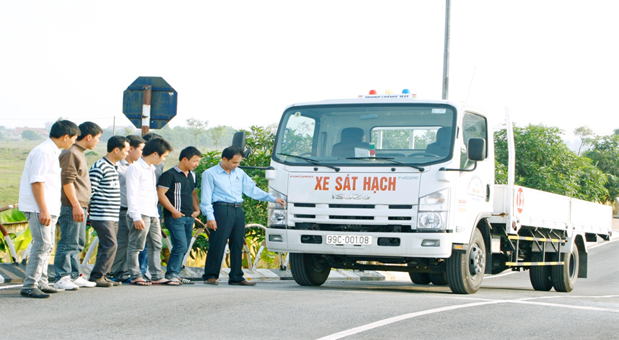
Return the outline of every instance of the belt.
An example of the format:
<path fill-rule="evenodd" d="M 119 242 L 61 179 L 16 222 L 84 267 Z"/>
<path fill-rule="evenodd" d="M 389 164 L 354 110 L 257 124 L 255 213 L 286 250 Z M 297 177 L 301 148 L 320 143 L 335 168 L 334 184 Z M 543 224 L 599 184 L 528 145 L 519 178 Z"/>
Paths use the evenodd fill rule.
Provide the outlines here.
<path fill-rule="evenodd" d="M 223 202 L 214 202 L 213 205 L 216 205 L 225 206 L 238 208 L 242 207 L 242 202 L 231 203 Z"/>

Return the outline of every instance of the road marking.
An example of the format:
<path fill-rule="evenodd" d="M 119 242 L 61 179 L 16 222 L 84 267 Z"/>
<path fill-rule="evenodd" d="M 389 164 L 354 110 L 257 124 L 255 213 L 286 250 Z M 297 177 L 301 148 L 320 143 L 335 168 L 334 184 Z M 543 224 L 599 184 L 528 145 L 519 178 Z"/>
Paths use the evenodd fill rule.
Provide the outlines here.
<path fill-rule="evenodd" d="M 0 290 L 3 289 L 7 289 L 21 287 L 24 285 L 13 285 L 11 286 L 0 286 Z"/>
<path fill-rule="evenodd" d="M 336 333 L 317 339 L 318 340 L 334 340 L 339 339 L 376 328 L 388 325 L 397 322 L 421 316 L 448 311 L 485 305 L 502 303 L 525 304 L 541 306 L 556 307 L 582 310 L 608 312 L 615 313 L 619 313 L 619 310 L 595 307 L 581 306 L 576 306 L 541 302 L 527 301 L 534 298 L 522 298 L 524 299 L 512 300 L 487 300 L 473 303 L 437 308 L 418 312 L 410 313 L 377 321 L 372 323 Z M 619 297 L 619 295 L 612 295 L 608 296 L 579 296 L 583 298 L 598 298 Z M 540 298 L 548 298 L 546 297 L 537 297 Z"/>
<path fill-rule="evenodd" d="M 583 306 L 576 306 L 560 304 L 548 303 L 543 302 L 523 301 L 515 300 L 513 301 L 509 301 L 509 303 L 520 304 L 526 304 L 543 306 L 558 307 L 564 308 L 584 310 L 595 311 L 601 311 L 606 312 L 619 313 L 619 310 L 595 307 Z"/>
<path fill-rule="evenodd" d="M 459 309 L 479 306 L 484 305 L 501 303 L 503 301 L 484 301 L 482 302 L 478 302 L 467 304 L 444 307 L 417 312 L 402 315 L 385 319 L 365 325 L 323 337 L 317 340 L 331 340 L 340 339 L 347 336 L 359 333 L 400 321 L 430 314 Z"/>

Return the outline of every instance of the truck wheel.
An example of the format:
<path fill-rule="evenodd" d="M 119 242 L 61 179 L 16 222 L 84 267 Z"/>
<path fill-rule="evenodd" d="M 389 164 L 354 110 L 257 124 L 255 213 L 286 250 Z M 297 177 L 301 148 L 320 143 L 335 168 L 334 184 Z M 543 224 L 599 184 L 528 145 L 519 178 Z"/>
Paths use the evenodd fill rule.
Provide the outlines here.
<path fill-rule="evenodd" d="M 534 290 L 541 291 L 549 291 L 553 288 L 553 283 L 551 277 L 551 270 L 550 266 L 532 266 L 529 271 L 530 281 Z M 533 253 L 531 257 L 531 262 L 544 262 L 543 253 Z M 550 254 L 546 255 L 550 257 Z"/>
<path fill-rule="evenodd" d="M 409 277 L 410 275 L 411 280 L 414 284 L 425 285 L 429 284 L 431 281 L 428 273 L 409 272 Z"/>
<path fill-rule="evenodd" d="M 482 234 L 477 228 L 474 233 L 472 241 L 466 251 L 453 251 L 451 257 L 446 260 L 446 272 L 449 286 L 452 292 L 459 294 L 473 294 L 480 288 L 485 271 L 486 259 L 486 249 Z"/>
<path fill-rule="evenodd" d="M 574 243 L 571 254 L 562 253 L 559 258 L 563 259 L 564 265 L 553 266 L 551 274 L 553 285 L 557 292 L 571 292 L 575 286 L 578 277 L 579 265 L 579 255 L 577 243 Z"/>
<path fill-rule="evenodd" d="M 322 256 L 313 254 L 308 254 L 290 253 L 290 266 L 292 275 L 296 283 L 303 286 L 318 286 L 323 284 L 327 279 L 330 273 L 331 268 Z"/>
<path fill-rule="evenodd" d="M 430 273 L 429 276 L 430 280 L 434 285 L 439 286 L 443 286 L 448 285 L 448 283 L 447 274 L 444 272 L 439 274 L 435 273 Z"/>

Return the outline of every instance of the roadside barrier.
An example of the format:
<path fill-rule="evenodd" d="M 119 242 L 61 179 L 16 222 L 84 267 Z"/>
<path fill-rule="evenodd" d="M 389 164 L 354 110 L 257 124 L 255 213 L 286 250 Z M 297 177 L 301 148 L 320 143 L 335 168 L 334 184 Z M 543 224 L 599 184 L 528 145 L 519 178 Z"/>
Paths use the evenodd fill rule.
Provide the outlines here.
<path fill-rule="evenodd" d="M 10 256 L 12 261 L 16 266 L 18 261 L 17 258 L 17 254 L 15 250 L 14 245 L 10 236 L 2 224 L 0 222 L 0 232 L 1 232 L 9 250 Z M 19 206 L 16 204 L 12 205 L 9 205 L 4 207 L 0 207 L 0 212 L 1 212 L 15 208 Z"/>
<path fill-rule="evenodd" d="M 248 270 L 256 271 L 262 254 L 266 248 L 266 240 L 262 242 L 257 252 L 255 257 L 252 262 L 252 256 L 247 242 L 244 240 L 243 252 L 247 257 Z M 195 230 L 194 235 L 191 240 L 187 251 L 184 256 L 182 262 L 182 268 L 184 268 L 192 250 L 192 247 L 199 235 L 203 232 L 210 236 L 209 230 L 203 222 L 196 218 L 195 221 L 198 226 Z M 18 259 L 12 239 L 0 222 L 0 228 L 10 253 L 12 263 L 18 265 Z M 91 243 L 82 261 L 80 273 L 87 274 L 84 270 L 98 245 L 99 239 L 97 235 Z M 289 262 L 288 253 L 278 253 L 281 270 L 286 270 Z M 21 264 L 26 265 L 31 250 L 32 242 L 30 242 L 24 254 Z M 173 248 L 169 237 L 162 231 L 162 236 L 170 250 Z M 266 227 L 259 224 L 252 223 L 246 225 L 245 228 L 253 228 L 257 227 L 266 231 Z M 0 212 L 18 207 L 18 204 L 0 207 Z M 225 254 L 229 254 L 229 248 L 226 244 Z"/>

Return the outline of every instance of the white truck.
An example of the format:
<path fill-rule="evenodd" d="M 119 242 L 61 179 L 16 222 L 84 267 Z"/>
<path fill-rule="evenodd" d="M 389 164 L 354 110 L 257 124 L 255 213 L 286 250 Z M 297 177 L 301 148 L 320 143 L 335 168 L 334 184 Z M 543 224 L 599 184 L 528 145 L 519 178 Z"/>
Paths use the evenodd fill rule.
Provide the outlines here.
<path fill-rule="evenodd" d="M 487 117 L 478 110 L 448 101 L 415 99 L 411 94 L 362 95 L 358 98 L 295 104 L 284 110 L 275 141 L 270 170 L 266 172 L 270 193 L 287 201 L 286 207 L 270 204 L 268 209 L 267 248 L 271 251 L 290 253 L 290 267 L 294 280 L 301 285 L 320 285 L 325 282 L 332 268 L 399 271 L 408 272 L 412 281 L 417 284 L 448 285 L 454 293 L 471 294 L 479 289 L 485 274 L 496 274 L 508 269 L 517 270 L 528 269 L 534 290 L 570 292 L 578 277 L 587 277 L 587 242 L 611 238 L 612 207 L 513 185 L 513 174 L 515 154 L 510 122 L 506 124 L 510 138 L 510 185 L 496 185 L 494 181 L 494 144 Z"/>

